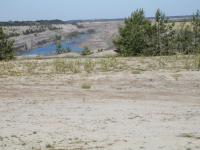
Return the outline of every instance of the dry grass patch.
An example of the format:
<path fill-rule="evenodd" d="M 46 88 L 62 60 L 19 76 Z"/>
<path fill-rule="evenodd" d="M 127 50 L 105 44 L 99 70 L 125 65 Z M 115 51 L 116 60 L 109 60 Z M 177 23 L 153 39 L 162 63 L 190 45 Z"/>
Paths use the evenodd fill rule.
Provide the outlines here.
<path fill-rule="evenodd" d="M 104 72 L 113 71 L 118 71 L 122 70 L 127 69 L 126 63 L 122 62 L 124 61 L 119 61 L 123 58 L 112 57 L 111 58 L 107 58 L 101 59 L 98 63 L 100 67 L 99 69 Z"/>
<path fill-rule="evenodd" d="M 127 58 L 119 57 L 101 58 L 97 58 L 93 59 L 93 58 L 82 59 L 78 58 L 74 59 L 67 58 L 69 59 L 62 58 L 37 60 L 39 59 L 26 60 L 22 61 L 20 60 L 5 62 L 0 62 L 0 76 L 18 76 L 37 75 L 46 74 L 50 75 L 57 74 L 75 74 L 84 72 L 89 73 L 98 72 L 107 72 L 114 71 L 112 72 L 123 71 L 127 70 L 135 74 L 139 74 L 143 71 L 167 70 L 178 72 L 182 70 L 193 71 L 200 71 L 200 55 L 195 56 L 193 55 L 175 55 L 173 56 L 167 56 L 145 57 L 131 57 Z"/>
<path fill-rule="evenodd" d="M 81 64 L 79 60 L 69 61 L 64 60 L 66 59 L 57 59 L 53 61 L 53 64 L 54 72 L 59 74 L 72 73 L 80 73 L 81 71 Z"/>
<path fill-rule="evenodd" d="M 37 67 L 39 67 L 39 65 L 37 61 L 30 61 L 32 62 L 29 61 L 25 63 L 24 62 L 25 69 L 26 67 L 26 72 L 29 74 L 34 74 L 38 71 L 36 71 Z"/>
<path fill-rule="evenodd" d="M 87 59 L 89 60 L 85 60 L 83 63 L 84 69 L 85 72 L 90 73 L 93 71 L 94 71 L 96 63 L 97 62 Z"/>

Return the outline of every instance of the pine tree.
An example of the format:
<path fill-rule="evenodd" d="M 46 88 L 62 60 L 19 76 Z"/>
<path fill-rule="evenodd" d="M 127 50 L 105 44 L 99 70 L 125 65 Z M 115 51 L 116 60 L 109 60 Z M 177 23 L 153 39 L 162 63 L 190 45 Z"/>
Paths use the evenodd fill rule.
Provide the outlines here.
<path fill-rule="evenodd" d="M 13 41 L 9 41 L 7 36 L 6 35 L 3 31 L 3 29 L 4 28 L 0 27 L 0 61 L 3 60 L 9 60 L 14 58 L 14 54 L 13 45 L 14 42 Z"/>
<path fill-rule="evenodd" d="M 151 22 L 146 19 L 144 13 L 143 9 L 138 9 L 140 10 L 136 10 L 134 13 L 133 12 L 129 18 L 125 19 L 125 26 L 120 28 L 119 31 L 119 35 L 113 42 L 117 49 L 117 52 L 123 56 L 134 56 L 141 55 L 149 46 L 149 36 L 152 36 L 149 34 L 151 31 Z"/>
<path fill-rule="evenodd" d="M 194 41 L 194 45 L 193 43 L 194 47 L 195 51 L 196 51 L 200 50 L 200 12 L 198 9 L 196 13 L 196 14 L 193 15 L 192 25 L 193 27 Z"/>
<path fill-rule="evenodd" d="M 177 31 L 176 40 L 177 45 L 176 46 L 177 52 L 185 54 L 188 54 L 192 52 L 193 46 L 192 48 L 193 38 L 193 33 L 191 28 L 188 24 L 187 26 L 185 23 L 181 26 L 180 30 Z"/>
<path fill-rule="evenodd" d="M 156 55 L 168 55 L 174 53 L 173 51 L 174 43 L 175 30 L 172 28 L 174 27 L 174 23 L 168 23 L 168 20 L 164 13 L 159 9 L 156 11 L 155 18 L 155 22 L 154 26 L 155 30 L 154 40 L 155 44 L 154 53 Z"/>
<path fill-rule="evenodd" d="M 56 44 L 56 53 L 58 54 L 62 54 L 63 49 L 60 41 L 57 41 Z"/>

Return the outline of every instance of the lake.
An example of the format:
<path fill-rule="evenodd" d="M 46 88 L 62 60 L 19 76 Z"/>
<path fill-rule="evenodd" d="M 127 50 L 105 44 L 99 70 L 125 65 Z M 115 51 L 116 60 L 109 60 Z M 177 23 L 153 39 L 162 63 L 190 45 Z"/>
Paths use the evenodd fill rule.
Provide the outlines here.
<path fill-rule="evenodd" d="M 28 56 L 32 57 L 37 56 L 47 56 L 56 55 L 56 44 L 54 43 L 47 45 L 43 47 L 37 48 L 31 50 L 20 52 L 16 55 L 24 56 Z M 72 52 L 77 52 L 79 53 L 84 49 L 80 47 L 80 44 L 88 38 L 89 38 L 90 34 L 87 33 L 81 34 L 73 38 L 61 42 L 63 48 L 70 48 Z"/>

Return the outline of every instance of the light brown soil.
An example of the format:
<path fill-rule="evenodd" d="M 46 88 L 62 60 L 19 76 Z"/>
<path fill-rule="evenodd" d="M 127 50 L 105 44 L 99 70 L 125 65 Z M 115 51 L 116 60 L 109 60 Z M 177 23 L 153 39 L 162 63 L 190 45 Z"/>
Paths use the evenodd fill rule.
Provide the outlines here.
<path fill-rule="evenodd" d="M 84 73 L 72 74 L 47 74 L 0 77 L 0 150 L 28 150 L 32 149 L 37 150 L 44 149 L 58 150 L 94 150 L 98 149 L 107 150 L 137 150 L 141 149 L 146 150 L 200 150 L 200 72 L 182 70 L 178 72 L 173 70 L 158 70 L 135 72 L 128 70 L 102 72 L 100 71 L 95 71 L 89 74 Z M 130 58 L 127 64 L 134 65 L 136 58 Z M 84 89 L 82 84 L 88 84 L 92 88 Z"/>

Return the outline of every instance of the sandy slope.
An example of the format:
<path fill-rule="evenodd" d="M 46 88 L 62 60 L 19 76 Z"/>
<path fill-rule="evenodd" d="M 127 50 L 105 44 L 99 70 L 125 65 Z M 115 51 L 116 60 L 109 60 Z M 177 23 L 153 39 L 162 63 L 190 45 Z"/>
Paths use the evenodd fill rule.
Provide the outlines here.
<path fill-rule="evenodd" d="M 58 75 L 45 75 L 4 77 L 0 78 L 0 150 L 7 150 L 52 149 L 75 150 L 101 149 L 106 150 L 136 150 L 140 149 L 149 150 L 200 150 L 200 72 L 192 71 L 186 71 L 174 72 L 169 70 L 155 71 L 146 71 L 139 73 L 135 73 L 125 70 L 117 72 L 95 72 L 88 75 L 83 73 L 78 74 Z M 84 89 L 80 87 L 85 83 L 90 84 L 92 89 Z"/>
<path fill-rule="evenodd" d="M 16 33 L 20 34 L 20 36 L 15 36 L 10 39 L 15 41 L 14 45 L 15 49 L 19 51 L 22 50 L 29 50 L 35 48 L 42 47 L 51 43 L 55 41 L 55 36 L 57 35 L 61 35 L 64 41 L 64 39 L 70 39 L 68 38 L 67 38 L 71 33 L 76 32 L 85 32 L 85 33 L 89 30 L 94 30 L 95 32 L 89 37 L 83 41 L 80 46 L 83 47 L 87 46 L 88 47 L 93 50 L 104 49 L 111 49 L 113 48 L 113 44 L 112 40 L 117 33 L 118 32 L 118 28 L 122 25 L 122 21 L 111 21 L 107 22 L 84 22 L 79 24 L 83 26 L 83 28 L 79 28 L 75 25 L 68 24 L 60 25 L 53 25 L 54 27 L 61 28 L 60 30 L 53 30 L 53 31 L 48 29 L 44 32 L 25 35 L 22 33 L 24 32 L 28 29 L 39 29 L 39 27 L 33 26 L 32 27 L 28 26 L 16 26 L 4 27 L 4 31 L 8 34 L 13 32 Z"/>

